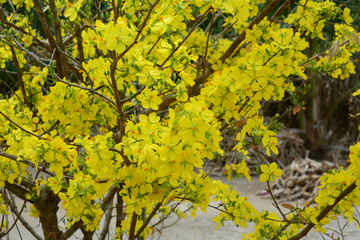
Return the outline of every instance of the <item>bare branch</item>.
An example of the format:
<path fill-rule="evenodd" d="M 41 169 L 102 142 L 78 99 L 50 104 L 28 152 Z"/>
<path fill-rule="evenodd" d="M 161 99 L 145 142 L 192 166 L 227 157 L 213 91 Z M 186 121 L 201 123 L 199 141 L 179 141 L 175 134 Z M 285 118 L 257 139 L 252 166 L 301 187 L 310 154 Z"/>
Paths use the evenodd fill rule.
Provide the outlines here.
<path fill-rule="evenodd" d="M 135 229 L 138 216 L 134 211 L 132 214 L 132 217 L 130 227 L 129 236 L 129 240 L 135 240 L 135 238 L 134 233 L 135 235 Z"/>
<path fill-rule="evenodd" d="M 15 194 L 15 195 L 24 200 L 24 202 L 20 210 L 20 212 L 18 212 L 14 221 L 10 228 L 4 233 L 2 233 L 0 237 L 2 237 L 8 235 L 16 225 L 18 220 L 20 219 L 22 213 L 25 208 L 26 204 L 28 201 L 31 202 L 26 197 L 29 191 L 27 189 L 21 188 L 21 186 L 14 183 L 15 184 L 10 184 L 9 182 L 5 182 L 5 188 L 8 189 Z"/>
<path fill-rule="evenodd" d="M 150 221 L 154 216 L 159 209 L 162 205 L 163 202 L 159 202 L 159 204 L 158 202 L 152 211 L 148 216 L 144 222 L 143 223 L 143 224 L 139 229 L 134 237 L 135 239 L 139 237 L 140 235 L 148 225 Z"/>
<path fill-rule="evenodd" d="M 39 0 L 33 0 L 34 6 L 34 8 L 36 11 L 46 36 L 49 42 L 52 49 L 56 49 L 59 52 L 55 54 L 56 63 L 59 74 L 61 78 L 66 76 L 67 75 L 65 71 L 67 66 L 66 60 L 59 50 L 61 49 L 61 48 L 58 43 L 55 39 L 51 31 L 46 18 L 46 15 L 42 10 L 41 4 Z"/>
<path fill-rule="evenodd" d="M 105 239 L 107 235 L 109 230 L 109 226 L 112 218 L 112 212 L 113 198 L 108 205 L 107 205 L 105 213 L 105 220 L 103 225 L 102 230 L 100 233 L 100 240 L 105 240 Z"/>
<path fill-rule="evenodd" d="M 17 57 L 13 46 L 11 45 L 9 45 L 11 51 L 12 57 L 16 70 L 19 82 L 20 82 L 20 87 L 23 97 L 25 105 L 27 105 L 30 109 L 29 103 L 27 99 L 25 87 L 22 75 L 22 71 L 21 71 Z M 1 23 L 5 24 L 2 13 L 0 11 L 0 19 Z"/>
<path fill-rule="evenodd" d="M 357 186 L 355 182 L 354 182 L 348 186 L 345 190 L 341 192 L 339 196 L 337 197 L 332 205 L 327 205 L 319 214 L 316 218 L 316 219 L 319 223 L 340 201 L 354 190 Z M 288 238 L 288 240 L 297 240 L 302 238 L 306 236 L 311 229 L 315 226 L 315 224 L 311 222 L 312 223 L 307 224 L 305 228 L 300 231 L 299 233 L 292 237 Z"/>
<path fill-rule="evenodd" d="M 135 93 L 131 96 L 120 101 L 123 103 L 128 102 L 135 98 L 136 97 L 140 94 L 141 94 L 141 93 L 146 87 L 144 86 L 142 87 Z"/>
<path fill-rule="evenodd" d="M 18 211 L 15 203 L 12 199 L 8 197 L 7 199 L 9 200 L 8 203 L 10 207 L 12 212 L 14 212 L 16 216 L 18 216 L 19 219 L 23 226 L 38 240 L 43 240 L 43 239 L 30 225 L 25 219 L 25 218 L 21 216 L 20 212 Z"/>
<path fill-rule="evenodd" d="M 50 133 L 52 131 L 59 125 L 60 121 L 58 119 L 51 127 L 39 135 L 39 137 L 41 137 L 46 134 Z"/>
<path fill-rule="evenodd" d="M 79 27 L 80 28 L 76 30 L 75 33 L 66 38 L 63 42 L 64 42 L 64 45 L 66 45 L 71 42 L 75 37 L 76 39 L 76 37 L 78 33 L 76 32 L 81 32 L 89 27 L 87 25 L 83 25 Z"/>
<path fill-rule="evenodd" d="M 114 95 L 116 103 L 116 108 L 119 115 L 118 120 L 118 131 L 120 131 L 118 139 L 115 140 L 118 144 L 122 139 L 125 133 L 125 121 L 123 109 L 123 104 L 122 100 L 124 99 L 124 91 L 120 92 L 117 85 L 115 73 L 117 65 L 117 63 L 120 58 L 119 58 L 115 56 L 115 58 L 111 64 L 110 70 L 110 74 L 111 82 L 114 93 Z M 116 55 L 115 51 L 113 55 Z"/>
<path fill-rule="evenodd" d="M 117 190 L 116 189 L 114 185 L 112 185 L 109 189 L 108 191 L 102 200 L 102 202 L 100 204 L 100 208 L 104 210 L 106 206 L 108 206 L 112 200 Z"/>

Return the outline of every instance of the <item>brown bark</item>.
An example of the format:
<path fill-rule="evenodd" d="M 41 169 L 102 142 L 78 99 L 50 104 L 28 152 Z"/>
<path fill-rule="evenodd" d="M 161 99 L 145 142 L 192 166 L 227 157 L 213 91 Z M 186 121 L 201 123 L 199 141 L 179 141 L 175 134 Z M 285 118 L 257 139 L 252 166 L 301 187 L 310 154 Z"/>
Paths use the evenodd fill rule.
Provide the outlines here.
<path fill-rule="evenodd" d="M 40 192 L 40 196 L 34 203 L 35 206 L 40 212 L 39 218 L 42 225 L 42 229 L 44 234 L 45 240 L 59 240 L 62 234 L 58 226 L 57 213 L 58 209 L 59 209 L 58 205 L 60 201 L 59 197 L 52 192 L 51 190 L 45 189 Z"/>
<path fill-rule="evenodd" d="M 83 223 L 80 228 L 84 236 L 83 235 L 83 240 L 92 240 L 93 238 L 94 231 L 88 231 L 87 232 L 86 227 Z"/>

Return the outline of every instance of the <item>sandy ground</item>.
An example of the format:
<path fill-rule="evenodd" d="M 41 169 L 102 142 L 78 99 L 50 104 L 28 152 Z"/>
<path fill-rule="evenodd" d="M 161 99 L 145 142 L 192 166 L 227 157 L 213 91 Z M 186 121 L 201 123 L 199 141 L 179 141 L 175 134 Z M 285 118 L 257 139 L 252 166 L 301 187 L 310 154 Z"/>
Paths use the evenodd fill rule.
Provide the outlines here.
<path fill-rule="evenodd" d="M 212 221 L 212 218 L 218 215 L 218 211 L 209 207 L 207 213 L 199 213 L 196 220 L 189 216 L 188 218 L 179 220 L 177 217 L 170 218 L 163 224 L 158 226 L 159 231 L 155 232 L 149 239 L 154 240 L 216 240 L 230 240 L 241 239 L 243 233 L 247 233 L 253 231 L 253 225 L 249 224 L 247 228 L 243 229 L 230 222 L 225 223 L 225 226 L 215 230 L 217 224 Z M 228 183 L 242 195 L 248 197 L 248 201 L 254 205 L 258 210 L 262 209 L 271 211 L 275 211 L 275 210 L 270 199 L 257 195 L 260 191 L 265 189 L 266 185 L 265 183 L 260 183 L 258 178 L 252 178 L 252 182 L 249 182 L 245 179 L 236 179 L 229 182 L 224 178 L 222 178 L 224 182 Z M 311 240 L 314 239 L 338 239 L 336 238 L 347 240 L 360 240 L 360 231 L 356 230 L 357 224 L 355 223 L 347 224 L 345 220 L 340 219 L 339 221 L 334 221 L 327 227 L 333 238 L 325 235 L 321 236 L 319 233 L 312 231 L 305 239 Z M 1 240 L 9 239 L 10 240 L 31 240 L 35 239 L 25 228 L 18 224 L 16 228 L 12 231 L 9 237 Z M 41 226 L 39 226 L 37 221 L 28 216 L 28 209 L 24 212 L 24 216 L 36 230 L 41 234 Z M 79 231 L 70 240 L 81 239 L 82 235 Z M 65 212 L 59 211 L 59 221 Z M 343 237 L 340 233 L 340 228 L 344 227 L 343 231 Z M 11 224 L 13 218 L 10 215 L 9 220 Z M 114 228 L 110 228 L 110 232 L 114 232 Z M 170 227 L 166 227 L 175 223 L 176 221 L 176 224 Z M 94 239 L 98 239 L 95 233 Z M 18 205 L 22 204 L 18 201 Z M 187 206 L 181 206 L 185 208 Z M 111 237 L 106 239 L 112 239 Z"/>

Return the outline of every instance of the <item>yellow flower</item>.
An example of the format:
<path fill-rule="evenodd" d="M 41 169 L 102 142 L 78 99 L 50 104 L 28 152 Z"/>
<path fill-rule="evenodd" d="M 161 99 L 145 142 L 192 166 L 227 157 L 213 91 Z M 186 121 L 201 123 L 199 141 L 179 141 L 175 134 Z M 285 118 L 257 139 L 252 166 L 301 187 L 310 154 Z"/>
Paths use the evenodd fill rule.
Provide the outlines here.
<path fill-rule="evenodd" d="M 162 101 L 162 100 L 158 95 L 157 96 L 158 92 L 154 90 L 152 91 L 149 89 L 148 89 L 144 91 L 138 98 L 144 108 L 151 108 L 155 110 L 158 110 L 158 107 Z"/>
<path fill-rule="evenodd" d="M 55 194 L 59 193 L 59 192 L 61 189 L 61 185 L 58 180 L 54 177 L 50 177 L 48 180 L 48 186 L 52 189 Z"/>
<path fill-rule="evenodd" d="M 32 206 L 31 204 L 30 209 L 29 215 L 35 218 L 38 218 L 40 214 L 40 211 L 36 209 L 36 208 L 33 204 Z"/>
<path fill-rule="evenodd" d="M 344 22 L 345 20 L 346 24 L 351 25 L 351 24 L 353 20 L 351 16 L 350 15 L 350 10 L 349 8 L 345 8 L 343 12 L 344 18 Z"/>
<path fill-rule="evenodd" d="M 353 93 L 353 97 L 354 96 L 360 95 L 360 89 L 359 89 Z"/>
<path fill-rule="evenodd" d="M 277 180 L 279 176 L 281 176 L 283 172 L 282 170 L 277 168 L 277 163 L 274 162 L 269 165 L 262 164 L 260 167 L 261 171 L 263 172 L 260 176 L 260 182 L 273 181 L 273 177 L 274 178 Z"/>

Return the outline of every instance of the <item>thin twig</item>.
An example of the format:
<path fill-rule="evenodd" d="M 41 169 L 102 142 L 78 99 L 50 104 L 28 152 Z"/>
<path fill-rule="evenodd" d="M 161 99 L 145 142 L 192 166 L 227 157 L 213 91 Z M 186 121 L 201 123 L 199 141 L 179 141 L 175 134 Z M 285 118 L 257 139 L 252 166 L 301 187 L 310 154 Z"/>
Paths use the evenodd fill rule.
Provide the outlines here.
<path fill-rule="evenodd" d="M 129 166 L 133 163 L 131 163 L 126 155 L 124 155 L 123 151 L 113 148 L 109 148 L 110 151 L 112 151 L 116 152 L 120 154 L 124 161 L 127 166 Z"/>
<path fill-rule="evenodd" d="M 13 124 L 18 128 L 23 131 L 39 139 L 45 140 L 43 139 L 46 139 L 29 131 L 25 129 L 16 123 L 12 120 L 5 114 L 0 110 L 0 114 L 4 116 L 7 120 Z"/>
<path fill-rule="evenodd" d="M 25 218 L 21 216 L 20 212 L 18 211 L 15 203 L 12 199 L 8 198 L 9 199 L 8 203 L 10 207 L 12 212 L 14 212 L 16 216 L 19 216 L 19 219 L 22 224 L 35 238 L 39 240 L 43 240 L 43 239 L 30 225 L 25 219 Z"/>
<path fill-rule="evenodd" d="M 155 43 L 153 45 L 149 50 L 146 55 L 149 55 L 151 52 L 155 47 L 160 40 L 161 38 L 161 36 L 159 36 Z"/>
<path fill-rule="evenodd" d="M 23 79 L 22 72 L 20 68 L 18 60 L 13 46 L 11 45 L 9 46 L 12 54 L 12 56 L 17 73 L 18 79 L 20 84 L 20 88 L 22 93 L 25 105 L 30 108 L 29 102 L 28 102 L 26 93 L 25 86 Z"/>
<path fill-rule="evenodd" d="M 352 103 L 348 97 L 348 96 L 345 89 L 344 85 L 341 83 L 340 82 L 341 87 L 345 97 L 346 97 L 346 99 L 352 111 L 357 124 L 360 126 L 360 121 L 357 115 L 357 113 Z"/>
<path fill-rule="evenodd" d="M 275 208 L 279 211 L 282 216 L 284 221 L 287 222 L 289 222 L 285 215 L 282 211 L 277 202 L 274 196 L 270 186 L 269 181 L 266 181 L 267 185 L 267 190 L 270 194 L 274 204 L 275 204 Z M 256 152 L 260 160 L 261 164 L 264 164 L 264 161 L 260 154 L 258 147 L 252 134 L 250 134 L 252 140 L 255 147 Z"/>
<path fill-rule="evenodd" d="M 153 10 L 157 4 L 158 4 L 160 0 L 156 0 L 153 4 L 150 4 L 150 7 L 147 14 L 140 27 L 138 30 L 137 35 L 136 35 L 134 40 L 119 56 L 119 58 L 121 58 L 136 44 L 137 44 L 139 38 L 142 32 L 145 27 L 147 22 L 150 17 L 150 16 L 153 11 Z"/>
<path fill-rule="evenodd" d="M 271 16 L 269 23 L 270 21 L 270 24 L 276 20 L 285 9 L 293 0 L 286 0 L 277 10 L 272 17 Z"/>
<path fill-rule="evenodd" d="M 18 220 L 20 219 L 22 213 L 25 208 L 26 204 L 28 201 L 29 200 L 25 199 L 23 204 L 20 210 L 16 216 L 17 216 L 10 228 L 8 228 L 8 230 L 1 236 L 0 237 L 8 235 L 16 225 Z"/>
<path fill-rule="evenodd" d="M 115 107 L 116 106 L 115 102 L 111 99 L 95 90 L 96 89 L 86 87 L 68 82 L 69 81 L 65 81 L 61 78 L 55 73 L 54 72 L 54 76 L 58 79 L 57 80 L 70 86 L 86 90 L 94 94 L 99 96 L 108 102 L 112 104 L 110 104 L 111 107 Z M 14 37 L 13 40 L 16 44 L 17 44 L 19 48 L 26 52 L 30 55 L 38 62 L 45 67 L 48 67 L 48 64 L 47 64 L 42 61 L 33 53 L 24 48 Z"/>
<path fill-rule="evenodd" d="M 310 58 L 304 62 L 298 65 L 298 66 L 302 66 L 307 63 L 312 61 L 317 58 L 323 55 L 332 45 L 329 45 L 328 47 L 319 53 Z M 345 41 L 339 44 L 339 48 L 340 47 L 344 45 L 349 42 L 349 40 L 345 40 Z"/>
<path fill-rule="evenodd" d="M 52 131 L 59 125 L 60 121 L 58 119 L 50 128 L 43 132 L 44 133 L 39 134 L 39 137 L 41 137 L 46 134 L 51 132 Z"/>
<path fill-rule="evenodd" d="M 120 102 L 123 103 L 128 102 L 135 98 L 136 97 L 140 94 L 141 94 L 141 93 L 146 87 L 147 86 L 142 86 L 138 91 L 131 96 L 127 98 L 121 100 Z"/>
<path fill-rule="evenodd" d="M 228 26 L 220 33 L 215 37 L 215 42 L 219 42 L 218 41 L 232 26 L 236 23 L 237 23 L 238 19 L 235 20 L 235 21 Z"/>
<path fill-rule="evenodd" d="M 205 33 L 207 33 L 211 32 L 211 31 L 213 27 L 213 23 L 217 21 L 219 18 L 219 17 L 223 16 L 223 14 L 221 10 L 220 11 L 216 13 L 214 19 L 213 17 L 212 23 L 210 23 L 207 27 L 205 31 Z"/>
<path fill-rule="evenodd" d="M 205 51 L 203 62 L 203 80 L 201 81 L 205 82 L 205 75 L 207 59 L 209 44 L 210 37 L 212 28 L 214 23 L 215 13 L 213 12 L 210 25 L 206 42 Z"/>
<path fill-rule="evenodd" d="M 159 66 L 160 69 L 163 68 L 163 67 L 165 64 L 173 55 L 182 45 L 190 36 L 206 19 L 206 15 L 212 8 L 213 7 L 209 7 L 202 17 L 198 19 L 198 23 L 197 21 L 192 28 L 186 36 L 182 41 L 182 42 L 178 44 L 179 45 L 172 50 L 172 51 L 167 57 Z"/>

